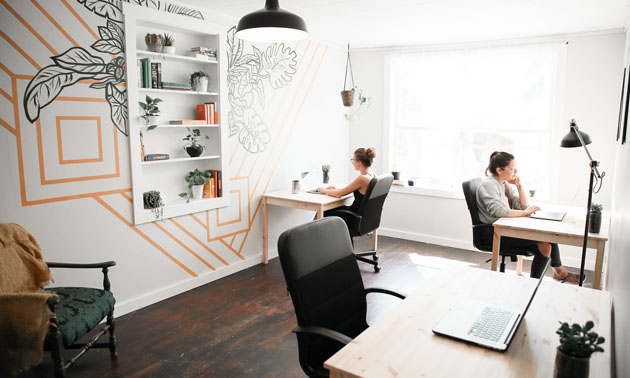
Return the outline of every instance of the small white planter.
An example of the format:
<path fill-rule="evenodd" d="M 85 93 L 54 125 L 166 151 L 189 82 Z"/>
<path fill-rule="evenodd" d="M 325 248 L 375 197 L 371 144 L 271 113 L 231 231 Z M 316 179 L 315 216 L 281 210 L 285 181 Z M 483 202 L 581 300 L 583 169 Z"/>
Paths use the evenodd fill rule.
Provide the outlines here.
<path fill-rule="evenodd" d="M 164 46 L 162 52 L 165 54 L 175 54 L 175 47 L 173 46 Z"/>
<path fill-rule="evenodd" d="M 197 200 L 202 199 L 203 199 L 203 191 L 204 185 L 193 185 L 192 187 L 192 191 L 193 199 Z"/>
<path fill-rule="evenodd" d="M 200 78 L 196 79 L 194 85 L 194 91 L 201 92 L 207 92 L 208 90 L 208 80 L 205 76 Z"/>

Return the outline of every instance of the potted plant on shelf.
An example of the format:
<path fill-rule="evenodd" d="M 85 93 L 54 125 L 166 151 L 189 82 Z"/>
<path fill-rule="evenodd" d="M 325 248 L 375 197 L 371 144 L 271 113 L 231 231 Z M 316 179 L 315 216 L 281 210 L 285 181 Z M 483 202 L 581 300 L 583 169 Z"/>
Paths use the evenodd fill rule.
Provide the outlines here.
<path fill-rule="evenodd" d="M 198 71 L 191 74 L 190 79 L 190 83 L 193 91 L 202 92 L 208 92 L 208 87 L 210 76 L 206 73 L 202 71 Z"/>
<path fill-rule="evenodd" d="M 192 129 L 188 128 L 189 134 L 184 138 L 182 140 L 190 142 L 188 146 L 184 147 L 184 149 L 190 157 L 197 157 L 201 155 L 205 147 L 198 142 L 201 137 L 201 133 L 199 129 Z M 204 135 L 205 139 L 209 139 L 208 135 Z"/>
<path fill-rule="evenodd" d="M 147 127 L 147 132 L 157 127 L 157 123 L 159 122 L 159 116 L 160 110 L 157 104 L 164 101 L 158 97 L 154 99 L 147 95 L 144 102 L 139 101 L 139 104 L 143 112 L 143 114 L 139 117 L 144 120 Z"/>
<path fill-rule="evenodd" d="M 601 204 L 597 204 L 593 203 L 591 206 L 589 216 L 589 232 L 594 233 L 599 233 L 601 228 L 602 214 L 603 207 Z"/>
<path fill-rule="evenodd" d="M 594 324 L 592 321 L 587 321 L 584 326 L 575 323 L 570 326 L 567 322 L 561 323 L 561 327 L 556 332 L 560 337 L 560 344 L 557 349 L 554 371 L 554 378 L 587 378 L 589 373 L 589 366 L 590 356 L 595 352 L 603 352 L 603 348 L 598 346 L 606 341 L 603 337 L 599 337 L 597 333 L 592 331 Z"/>
<path fill-rule="evenodd" d="M 174 44 L 175 40 L 172 34 L 164 33 L 163 38 L 164 47 L 163 48 L 163 53 L 168 54 L 175 54 L 175 49 Z"/>
<path fill-rule="evenodd" d="M 330 165 L 322 165 L 323 178 L 322 182 L 326 185 L 329 181 L 329 177 Z"/>
<path fill-rule="evenodd" d="M 162 52 L 162 51 L 164 44 L 163 36 L 158 34 L 148 33 L 145 36 L 145 42 L 148 50 L 154 52 Z"/>
<path fill-rule="evenodd" d="M 197 169 L 193 171 L 189 172 L 185 179 L 188 184 L 188 188 L 192 193 L 192 199 L 203 199 L 203 190 L 204 186 L 208 181 L 208 179 L 212 178 L 212 173 L 208 171 L 201 171 Z M 183 198 L 187 198 L 188 203 L 190 199 L 190 195 L 186 192 L 183 192 L 178 195 Z"/>
<path fill-rule="evenodd" d="M 163 220 L 163 209 L 164 205 L 159 191 L 148 191 L 143 193 L 143 199 L 144 209 L 150 209 L 153 213 L 156 219 Z"/>

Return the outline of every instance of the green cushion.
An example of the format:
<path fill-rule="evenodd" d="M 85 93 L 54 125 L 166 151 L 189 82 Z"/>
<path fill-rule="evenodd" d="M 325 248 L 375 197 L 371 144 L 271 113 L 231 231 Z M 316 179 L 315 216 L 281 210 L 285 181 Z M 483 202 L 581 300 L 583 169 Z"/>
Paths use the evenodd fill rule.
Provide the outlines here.
<path fill-rule="evenodd" d="M 77 287 L 56 287 L 45 289 L 57 294 L 60 298 L 60 301 L 56 308 L 55 312 L 59 329 L 63 336 L 64 347 L 68 347 L 95 327 L 113 310 L 115 302 L 113 295 L 110 292 L 100 289 Z"/>

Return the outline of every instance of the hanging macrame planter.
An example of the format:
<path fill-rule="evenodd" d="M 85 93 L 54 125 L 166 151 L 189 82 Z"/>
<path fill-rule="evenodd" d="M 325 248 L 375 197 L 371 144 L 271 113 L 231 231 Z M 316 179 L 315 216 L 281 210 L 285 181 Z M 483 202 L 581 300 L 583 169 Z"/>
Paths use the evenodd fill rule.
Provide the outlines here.
<path fill-rule="evenodd" d="M 349 47 L 348 43 L 348 49 L 346 69 L 344 81 L 344 89 L 341 93 L 342 100 L 345 107 L 352 107 L 355 95 L 355 88 L 352 69 L 350 58 Z M 352 86 L 351 89 L 347 90 L 346 87 L 348 72 L 348 67 L 350 67 L 350 74 L 352 82 Z"/>

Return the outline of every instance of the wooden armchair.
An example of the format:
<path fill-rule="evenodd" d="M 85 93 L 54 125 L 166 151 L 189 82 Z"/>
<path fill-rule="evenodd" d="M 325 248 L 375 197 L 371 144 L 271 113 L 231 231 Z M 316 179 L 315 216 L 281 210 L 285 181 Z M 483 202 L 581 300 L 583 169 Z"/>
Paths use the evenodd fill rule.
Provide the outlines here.
<path fill-rule="evenodd" d="M 101 263 L 81 264 L 46 262 L 49 268 L 89 269 L 100 268 L 103 273 L 103 290 L 94 288 L 76 287 L 57 287 L 44 289 L 57 294 L 47 299 L 48 306 L 55 316 L 51 317 L 49 328 L 44 344 L 44 348 L 50 351 L 54 362 L 54 377 L 65 377 L 66 369 L 70 366 L 90 348 L 109 348 L 111 359 L 117 359 L 116 339 L 114 335 L 115 325 L 115 320 L 113 315 L 115 300 L 110 290 L 110 282 L 108 276 L 108 269 L 116 264 L 113 260 Z M 95 328 L 106 317 L 106 325 L 100 330 L 86 343 L 76 343 L 76 341 Z M 78 353 L 66 362 L 61 354 L 64 349 L 80 349 Z M 96 342 L 109 331 L 109 341 L 100 343 Z"/>

